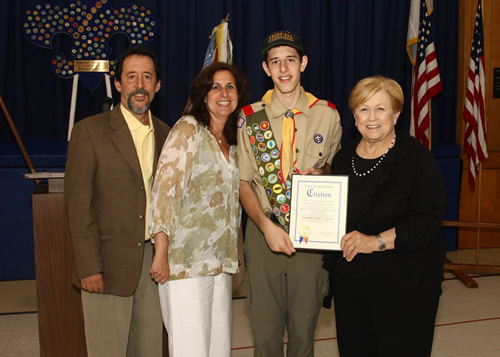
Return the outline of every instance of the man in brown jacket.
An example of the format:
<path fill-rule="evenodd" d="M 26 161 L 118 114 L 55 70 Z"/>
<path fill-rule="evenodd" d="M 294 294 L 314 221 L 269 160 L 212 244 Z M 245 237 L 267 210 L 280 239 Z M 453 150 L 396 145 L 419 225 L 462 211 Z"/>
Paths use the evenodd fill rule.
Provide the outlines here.
<path fill-rule="evenodd" d="M 131 48 L 118 59 L 116 67 L 115 87 L 120 94 L 120 103 L 110 112 L 101 113 L 78 122 L 74 127 L 68 150 L 65 179 L 65 204 L 74 252 L 74 284 L 81 288 L 88 356 L 162 356 L 162 324 L 157 286 L 149 275 L 154 250 L 147 234 L 147 213 L 153 179 L 161 149 L 170 128 L 162 121 L 151 115 L 149 108 L 155 94 L 160 88 L 160 70 L 158 60 L 152 52 L 144 48 Z"/>

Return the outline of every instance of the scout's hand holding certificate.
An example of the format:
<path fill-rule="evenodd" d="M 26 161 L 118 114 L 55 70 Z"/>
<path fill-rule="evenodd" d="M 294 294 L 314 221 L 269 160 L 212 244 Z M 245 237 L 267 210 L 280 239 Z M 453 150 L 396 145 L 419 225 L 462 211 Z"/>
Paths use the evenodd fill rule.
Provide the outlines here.
<path fill-rule="evenodd" d="M 348 180 L 348 176 L 320 175 L 292 175 L 292 189 L 289 236 L 295 248 L 334 250 L 340 250 L 340 240 L 344 236 L 346 227 Z"/>

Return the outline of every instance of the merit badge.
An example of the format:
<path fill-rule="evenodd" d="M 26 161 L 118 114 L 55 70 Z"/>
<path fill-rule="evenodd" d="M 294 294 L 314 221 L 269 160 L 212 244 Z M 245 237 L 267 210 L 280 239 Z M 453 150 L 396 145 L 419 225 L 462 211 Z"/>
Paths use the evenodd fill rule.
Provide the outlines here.
<path fill-rule="evenodd" d="M 276 194 L 280 194 L 283 190 L 282 186 L 279 184 L 275 184 L 273 187 L 273 192 Z"/>
<path fill-rule="evenodd" d="M 274 171 L 275 167 L 273 163 L 270 162 L 266 164 L 266 171 L 270 172 Z"/>
<path fill-rule="evenodd" d="M 265 131 L 264 134 L 265 139 L 269 140 L 272 136 L 272 131 L 268 130 L 269 131 Z"/>
<path fill-rule="evenodd" d="M 256 123 L 255 125 L 254 123 L 252 127 L 255 132 L 259 132 L 260 130 L 260 128 L 258 124 Z"/>
<path fill-rule="evenodd" d="M 270 155 L 267 153 L 263 153 L 261 156 L 263 162 L 269 162 L 271 159 Z"/>
<path fill-rule="evenodd" d="M 276 142 L 273 140 L 269 140 L 267 143 L 267 147 L 270 149 L 272 149 L 276 146 Z"/>
<path fill-rule="evenodd" d="M 264 141 L 264 135 L 261 133 L 257 133 L 255 137 L 256 137 L 257 141 L 262 142 Z"/>
<path fill-rule="evenodd" d="M 269 127 L 269 122 L 265 121 L 261 123 L 260 128 L 264 131 L 268 129 Z"/>
<path fill-rule="evenodd" d="M 280 208 L 281 212 L 286 213 L 288 213 L 290 208 L 288 204 L 282 204 Z"/>
<path fill-rule="evenodd" d="M 277 182 L 278 180 L 278 178 L 276 174 L 272 174 L 270 175 L 269 175 L 268 179 L 271 184 L 273 184 Z"/>
<path fill-rule="evenodd" d="M 250 126 L 247 126 L 246 129 L 247 134 L 250 136 L 252 134 L 252 130 Z"/>
<path fill-rule="evenodd" d="M 259 174 L 262 176 L 264 176 L 265 172 L 263 167 L 259 167 Z"/>

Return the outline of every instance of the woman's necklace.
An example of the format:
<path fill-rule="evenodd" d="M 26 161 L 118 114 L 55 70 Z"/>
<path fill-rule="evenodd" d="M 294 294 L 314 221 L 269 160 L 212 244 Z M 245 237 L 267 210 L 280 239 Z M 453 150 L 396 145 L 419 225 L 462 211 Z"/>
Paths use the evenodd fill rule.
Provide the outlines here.
<path fill-rule="evenodd" d="M 222 139 L 223 137 L 222 132 L 218 133 L 214 133 L 211 129 L 209 129 L 212 134 L 217 140 L 219 144 L 222 144 Z"/>
<path fill-rule="evenodd" d="M 384 159 L 389 151 L 394 145 L 396 137 L 396 133 L 394 133 L 393 139 L 390 145 L 386 151 L 379 159 L 372 168 L 367 171 L 363 173 L 358 173 L 355 167 L 354 158 L 354 154 L 352 157 L 352 167 L 353 171 L 356 176 L 361 177 L 366 176 L 375 170 Z"/>

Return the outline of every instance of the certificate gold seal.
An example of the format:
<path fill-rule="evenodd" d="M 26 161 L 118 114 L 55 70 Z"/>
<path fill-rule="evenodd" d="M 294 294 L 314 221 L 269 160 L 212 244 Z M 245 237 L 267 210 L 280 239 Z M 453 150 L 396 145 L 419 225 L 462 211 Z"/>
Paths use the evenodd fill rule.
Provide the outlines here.
<path fill-rule="evenodd" d="M 303 240 L 307 244 L 308 239 L 310 235 L 311 231 L 310 227 L 304 225 L 299 228 L 300 241 L 299 242 L 300 244 Z"/>

